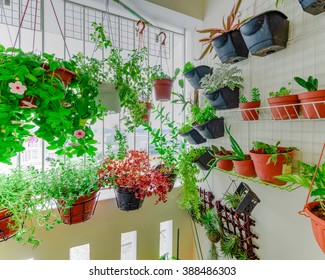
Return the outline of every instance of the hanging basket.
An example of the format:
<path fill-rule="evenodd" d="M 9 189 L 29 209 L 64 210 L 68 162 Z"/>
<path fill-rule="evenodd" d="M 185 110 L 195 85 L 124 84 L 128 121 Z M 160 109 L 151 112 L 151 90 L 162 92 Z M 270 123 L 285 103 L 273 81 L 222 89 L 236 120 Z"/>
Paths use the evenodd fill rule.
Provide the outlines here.
<path fill-rule="evenodd" d="M 239 194 L 243 197 L 239 204 L 235 210 L 235 211 L 245 214 L 250 215 L 252 211 L 259 202 L 260 204 L 260 200 L 256 194 L 252 191 L 248 185 L 242 182 L 241 182 L 237 189 L 236 188 L 235 194 Z"/>
<path fill-rule="evenodd" d="M 209 170 L 210 168 L 210 164 L 213 162 L 214 158 L 214 157 L 211 150 L 209 149 L 207 149 L 207 151 L 193 161 L 195 162 L 198 167 L 202 170 Z"/>
<path fill-rule="evenodd" d="M 54 76 L 56 77 L 64 83 L 65 87 L 66 87 L 70 84 L 72 80 L 76 78 L 76 74 L 69 70 L 65 68 L 59 68 L 53 71 L 47 69 L 49 69 L 49 66 L 45 64 L 44 66 L 43 64 L 43 68 L 48 71 L 46 71 L 46 74 L 53 75 L 53 72 L 54 72 Z"/>
<path fill-rule="evenodd" d="M 100 82 L 98 89 L 99 93 L 97 97 L 97 101 L 100 102 L 101 105 L 106 108 L 106 112 L 111 113 L 120 113 L 121 109 L 121 103 L 119 95 L 119 92 L 114 83 L 105 82 L 101 83 Z"/>
<path fill-rule="evenodd" d="M 117 206 L 120 210 L 125 211 L 132 211 L 140 209 L 142 206 L 143 202 L 140 198 L 136 197 L 136 192 L 138 191 L 131 188 L 125 187 L 120 187 L 115 190 L 115 191 Z"/>
<path fill-rule="evenodd" d="M 65 224 L 70 224 L 68 225 L 84 222 L 91 218 L 94 214 L 97 203 L 99 196 L 99 190 L 95 191 L 93 191 L 90 195 L 90 196 L 85 195 L 76 200 L 72 207 L 73 208 L 67 209 L 64 208 L 64 201 L 60 200 L 58 202 L 59 205 L 58 210 L 61 216 L 62 222 Z"/>
<path fill-rule="evenodd" d="M 201 144 L 206 142 L 207 141 L 196 129 L 192 128 L 190 131 L 180 134 L 179 135 L 187 140 L 187 142 L 193 145 Z"/>
<path fill-rule="evenodd" d="M 0 210 L 0 242 L 5 241 L 13 237 L 16 232 L 16 230 L 11 229 L 9 225 L 10 223 L 12 227 L 14 225 L 14 221 L 12 221 L 10 220 L 12 216 L 13 215 L 8 214 L 8 209 L 6 208 Z"/>
<path fill-rule="evenodd" d="M 173 80 L 171 79 L 155 79 L 153 82 L 153 84 L 155 95 L 156 100 L 159 101 L 163 102 L 168 101 L 171 99 L 171 93 L 173 85 Z"/>

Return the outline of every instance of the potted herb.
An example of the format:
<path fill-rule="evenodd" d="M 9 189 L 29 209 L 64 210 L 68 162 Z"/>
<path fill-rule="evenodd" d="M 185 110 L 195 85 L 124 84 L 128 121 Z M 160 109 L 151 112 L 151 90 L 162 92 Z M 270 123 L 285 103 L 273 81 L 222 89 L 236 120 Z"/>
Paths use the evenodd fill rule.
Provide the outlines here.
<path fill-rule="evenodd" d="M 204 38 L 200 39 L 200 42 L 207 45 L 201 55 L 199 59 L 202 59 L 207 54 L 212 51 L 213 47 L 222 63 L 234 63 L 246 59 L 248 56 L 248 50 L 241 34 L 239 30 L 241 23 L 240 19 L 236 19 L 242 0 L 238 0 L 234 5 L 230 13 L 225 20 L 224 17 L 222 23 L 222 28 L 210 28 L 201 30 L 197 30 L 197 32 L 202 33 L 209 33 L 209 36 Z"/>
<path fill-rule="evenodd" d="M 312 188 L 311 189 L 310 196 L 315 200 L 311 202 L 308 202 L 309 194 L 308 196 L 304 211 L 310 219 L 315 239 L 322 250 L 325 254 L 325 239 L 324 241 L 325 226 L 325 163 L 321 164 L 319 161 L 319 166 L 310 164 L 304 162 L 298 161 L 299 173 L 297 174 L 286 174 L 275 177 L 282 181 L 290 183 L 292 185 L 300 185 L 308 189 Z"/>
<path fill-rule="evenodd" d="M 201 88 L 200 80 L 207 74 L 212 74 L 213 69 L 211 67 L 204 65 L 202 65 L 195 67 L 193 63 L 189 61 L 187 62 L 186 62 L 183 69 L 183 73 L 185 77 L 191 85 L 195 90 Z"/>
<path fill-rule="evenodd" d="M 271 145 L 260 141 L 254 141 L 253 144 L 252 150 L 250 151 L 250 155 L 253 161 L 256 172 L 259 179 L 266 182 L 277 185 L 285 185 L 285 182 L 282 181 L 275 178 L 274 177 L 278 175 L 290 173 L 292 172 L 292 163 L 294 152 L 298 148 L 292 147 L 279 147 L 280 141 L 278 141 L 275 145 Z"/>
<path fill-rule="evenodd" d="M 58 211 L 64 224 L 75 224 L 87 221 L 89 219 L 93 216 L 99 195 L 99 190 L 97 174 L 98 166 L 92 161 L 87 162 L 73 161 L 63 162 L 52 160 L 51 162 L 52 168 L 44 171 L 44 183 L 47 187 L 47 197 L 56 200 Z"/>
<path fill-rule="evenodd" d="M 41 176 L 41 172 L 31 166 L 30 168 L 18 168 L 11 170 L 9 174 L 0 174 L 0 241 L 4 241 L 12 237 L 17 241 L 24 244 L 29 243 L 35 247 L 41 243 L 36 237 L 37 232 L 36 228 L 44 226 L 48 229 L 52 229 L 54 224 L 60 222 L 55 219 L 52 220 L 50 201 L 46 195 L 46 188 L 40 182 Z"/>
<path fill-rule="evenodd" d="M 269 94 L 270 98 L 267 99 L 268 102 L 271 108 L 270 109 L 272 116 L 274 120 L 278 120 L 297 119 L 299 116 L 299 105 L 296 105 L 299 103 L 298 96 L 296 95 L 290 95 L 291 91 L 291 89 L 287 89 L 286 87 L 281 87 L 279 91 L 275 92 L 270 92 Z"/>
<path fill-rule="evenodd" d="M 254 108 L 259 108 L 261 103 L 260 97 L 260 93 L 258 88 L 254 87 L 251 91 L 251 101 L 249 102 L 247 98 L 243 93 L 239 97 L 240 102 L 239 106 L 241 110 L 242 117 L 244 121 L 258 120 L 259 116 L 258 111 Z"/>
<path fill-rule="evenodd" d="M 308 119 L 325 118 L 325 90 L 318 90 L 318 79 L 311 76 L 309 76 L 307 80 L 305 80 L 299 77 L 295 77 L 294 80 L 301 86 L 307 90 L 307 92 L 299 94 L 298 95 L 299 102 L 302 104 L 302 111 L 304 118 Z"/>
<path fill-rule="evenodd" d="M 221 222 L 218 217 L 216 213 L 215 209 L 211 208 L 212 209 L 207 209 L 203 215 L 201 216 L 203 226 L 206 234 L 210 242 L 214 243 L 218 243 L 222 237 L 223 233 Z"/>
<path fill-rule="evenodd" d="M 129 150 L 123 159 L 105 159 L 101 167 L 98 171 L 100 186 L 104 187 L 113 188 L 116 190 L 117 207 L 123 211 L 129 211 L 136 210 L 142 207 L 144 199 L 148 196 L 157 195 L 157 203 L 161 201 L 166 202 L 170 186 L 170 182 L 168 181 L 168 177 L 151 165 L 149 160 L 149 156 L 147 152 L 138 150 Z"/>
<path fill-rule="evenodd" d="M 213 162 L 214 158 L 212 150 L 209 148 L 204 146 L 196 148 L 192 147 L 191 146 L 188 150 L 188 156 L 191 160 L 193 162 L 202 170 L 209 170 L 211 167 L 211 163 Z"/>
<path fill-rule="evenodd" d="M 243 77 L 242 72 L 238 67 L 227 64 L 222 64 L 213 69 L 213 73 L 210 75 L 208 74 L 203 77 L 201 81 L 201 85 L 204 91 L 204 95 L 208 100 L 211 105 L 216 109 L 226 109 L 237 108 L 239 105 L 239 89 L 243 88 L 243 84 L 244 80 Z"/>
<path fill-rule="evenodd" d="M 224 118 L 222 117 L 217 117 L 216 112 L 216 110 L 209 104 L 207 104 L 204 108 L 200 108 L 196 105 L 193 105 L 191 109 L 192 113 L 195 117 L 195 121 L 192 125 L 201 135 L 203 137 L 206 139 L 214 139 L 219 138 L 224 136 Z"/>
<path fill-rule="evenodd" d="M 228 171 L 232 171 L 234 166 L 232 159 L 222 158 L 225 156 L 234 155 L 234 152 L 225 149 L 224 147 L 220 146 L 220 148 L 219 148 L 216 146 L 212 145 L 211 147 L 214 152 L 216 159 L 217 159 L 220 157 L 221 157 L 219 161 L 218 159 L 216 165 L 217 168 Z"/>
<path fill-rule="evenodd" d="M 286 45 L 288 40 L 289 22 L 286 15 L 281 12 L 277 10 L 270 10 L 253 17 L 241 25 L 239 29 L 250 53 L 257 56 L 265 56 L 286 48 Z"/>

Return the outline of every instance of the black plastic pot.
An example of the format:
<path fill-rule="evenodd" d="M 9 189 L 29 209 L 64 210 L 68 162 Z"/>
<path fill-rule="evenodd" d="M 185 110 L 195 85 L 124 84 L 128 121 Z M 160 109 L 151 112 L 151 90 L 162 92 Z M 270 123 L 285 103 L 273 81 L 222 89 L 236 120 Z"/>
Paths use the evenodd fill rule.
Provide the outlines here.
<path fill-rule="evenodd" d="M 208 100 L 212 107 L 213 107 L 220 110 L 225 109 L 238 108 L 239 106 L 239 90 L 240 89 L 236 88 L 233 90 L 229 89 L 231 88 L 226 87 L 211 93 L 206 93 L 205 96 Z"/>
<path fill-rule="evenodd" d="M 235 63 L 243 60 L 248 58 L 248 54 L 249 52 L 241 34 L 239 30 L 233 30 L 235 31 L 230 31 L 221 35 L 214 39 L 211 43 L 218 56 L 222 63 Z"/>
<path fill-rule="evenodd" d="M 210 169 L 210 165 L 208 164 L 211 164 L 214 158 L 213 153 L 210 149 L 207 149 L 207 151 L 196 159 L 194 161 L 199 168 L 203 170 L 208 170 Z"/>
<path fill-rule="evenodd" d="M 193 126 L 201 135 L 203 137 L 207 139 L 214 139 L 219 138 L 224 136 L 224 118 L 222 117 L 218 118 L 215 118 L 206 122 L 206 123 L 199 125 L 193 125 Z"/>
<path fill-rule="evenodd" d="M 279 11 L 275 10 L 271 10 L 263 13 L 254 17 L 242 25 L 239 29 L 247 46 L 249 50 L 252 55 L 261 56 L 265 56 L 283 49 L 286 48 L 288 38 L 289 22 L 286 15 Z"/>
<path fill-rule="evenodd" d="M 303 10 L 308 13 L 313 15 L 317 15 L 325 11 L 325 0 L 299 0 L 299 2 Z"/>
<path fill-rule="evenodd" d="M 144 201 L 138 198 L 137 198 L 134 190 L 126 187 L 120 187 L 115 191 L 116 196 L 116 200 L 118 208 L 123 211 L 130 211 L 137 210 L 142 207 L 143 202 Z"/>
<path fill-rule="evenodd" d="M 235 192 L 235 194 L 242 194 L 243 198 L 235 210 L 235 211 L 245 214 L 250 215 L 252 211 L 255 207 L 260 201 L 260 200 L 256 194 L 252 191 L 248 185 L 242 182 L 241 183 L 238 187 Z"/>
<path fill-rule="evenodd" d="M 208 74 L 212 74 L 213 70 L 214 69 L 208 66 L 203 65 L 201 66 L 195 67 L 195 68 L 185 73 L 184 74 L 185 77 L 194 89 L 198 89 L 201 88 L 200 81 L 204 76 Z"/>
<path fill-rule="evenodd" d="M 197 130 L 193 128 L 189 131 L 181 134 L 178 134 L 183 137 L 187 140 L 188 143 L 192 144 L 192 145 L 205 143 L 207 140 L 203 137 L 201 135 Z"/>

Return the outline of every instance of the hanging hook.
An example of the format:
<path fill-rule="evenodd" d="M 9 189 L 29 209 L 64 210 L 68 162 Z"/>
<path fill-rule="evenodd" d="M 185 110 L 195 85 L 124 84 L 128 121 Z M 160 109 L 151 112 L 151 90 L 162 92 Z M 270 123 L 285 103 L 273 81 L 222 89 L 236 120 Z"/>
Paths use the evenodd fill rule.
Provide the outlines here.
<path fill-rule="evenodd" d="M 136 23 L 136 32 L 137 30 L 138 34 L 143 35 L 144 31 L 144 30 L 146 26 L 145 22 L 144 22 L 140 20 Z M 139 24 L 142 24 L 142 28 L 140 30 L 139 32 L 139 26 L 138 28 Z"/>
<path fill-rule="evenodd" d="M 162 43 L 160 44 L 165 46 L 166 37 L 166 33 L 162 31 L 157 35 L 156 36 L 156 41 L 158 44 L 160 35 L 163 35 L 164 38 L 163 39 L 161 42 Z"/>

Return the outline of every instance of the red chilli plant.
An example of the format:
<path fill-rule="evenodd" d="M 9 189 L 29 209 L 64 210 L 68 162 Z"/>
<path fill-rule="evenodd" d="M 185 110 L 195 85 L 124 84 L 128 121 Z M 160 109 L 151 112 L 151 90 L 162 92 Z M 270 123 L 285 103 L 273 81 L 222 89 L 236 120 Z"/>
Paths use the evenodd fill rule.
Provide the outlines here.
<path fill-rule="evenodd" d="M 225 20 L 225 16 L 223 17 L 222 22 L 223 28 L 210 28 L 199 30 L 197 30 L 197 32 L 202 33 L 209 33 L 209 36 L 201 39 L 198 41 L 208 46 L 206 46 L 206 47 L 199 58 L 199 60 L 203 59 L 206 55 L 212 51 L 213 47 L 211 43 L 214 39 L 221 35 L 230 31 L 237 30 L 243 22 L 241 22 L 238 18 L 236 22 L 236 16 L 238 13 L 242 0 L 238 0 L 234 5 L 230 13 L 227 17 L 227 20 Z"/>
<path fill-rule="evenodd" d="M 167 197 L 170 187 L 170 183 L 167 176 L 158 170 L 151 166 L 148 153 L 144 151 L 134 150 L 129 150 L 123 159 L 105 159 L 103 165 L 98 171 L 99 183 L 101 187 L 116 188 L 123 187 L 128 188 L 133 191 L 136 190 L 136 196 L 142 200 L 146 197 L 154 195 L 158 196 L 156 204 L 161 201 L 165 203 L 167 201 Z"/>

